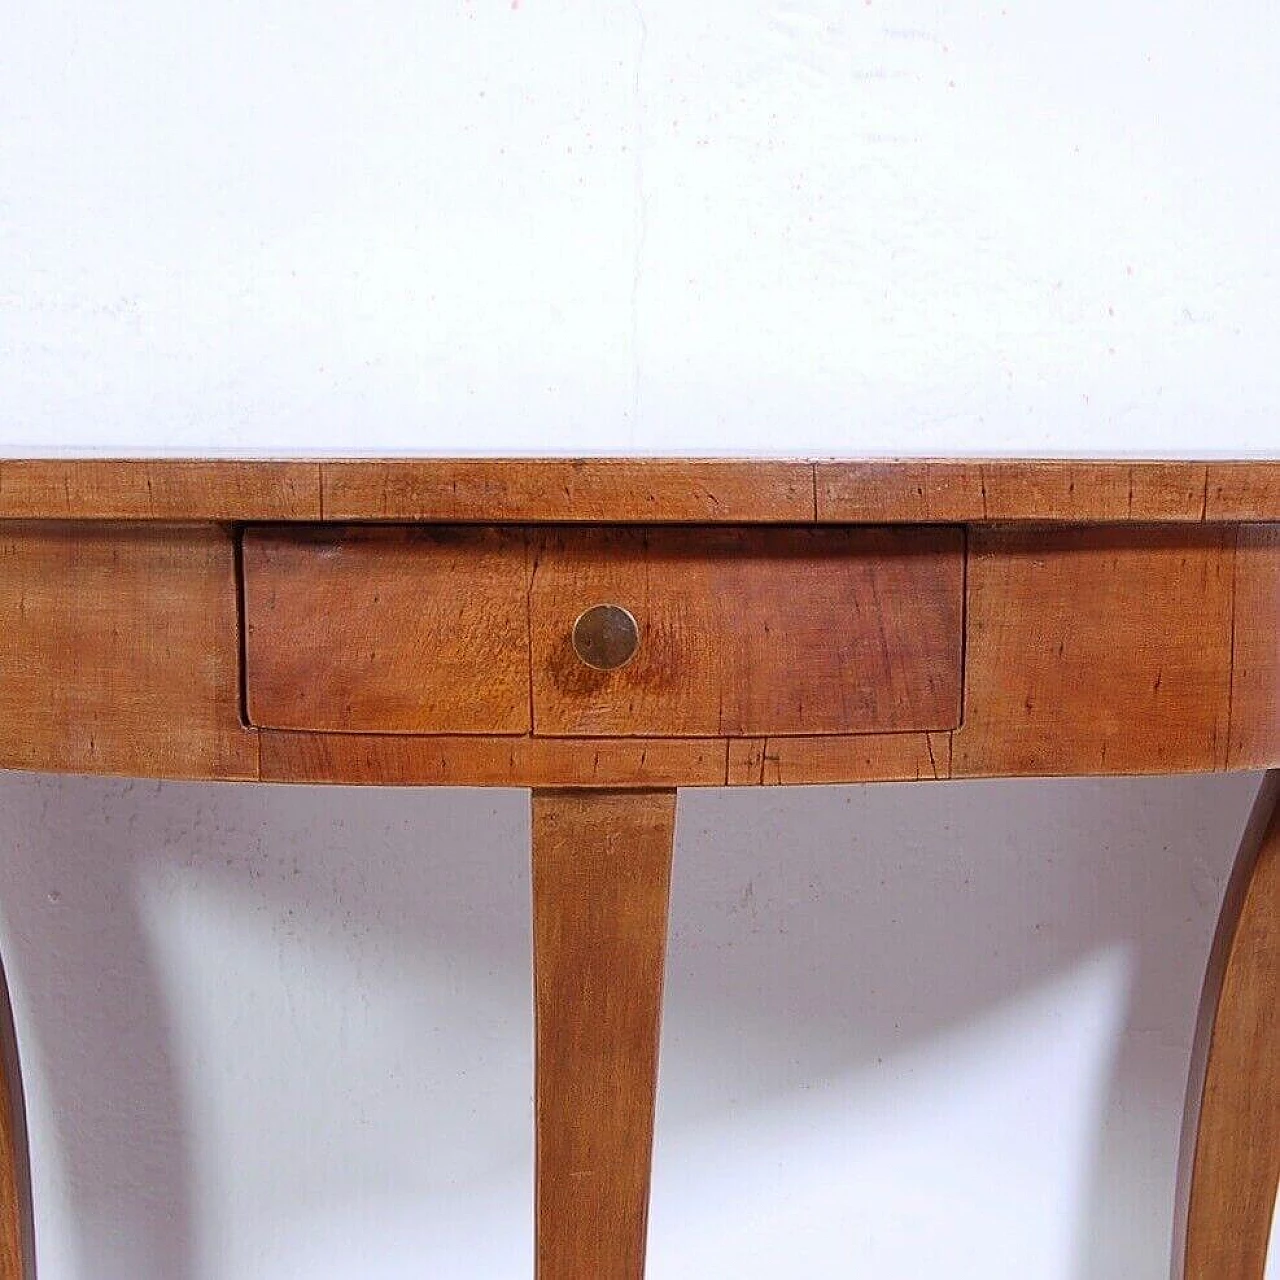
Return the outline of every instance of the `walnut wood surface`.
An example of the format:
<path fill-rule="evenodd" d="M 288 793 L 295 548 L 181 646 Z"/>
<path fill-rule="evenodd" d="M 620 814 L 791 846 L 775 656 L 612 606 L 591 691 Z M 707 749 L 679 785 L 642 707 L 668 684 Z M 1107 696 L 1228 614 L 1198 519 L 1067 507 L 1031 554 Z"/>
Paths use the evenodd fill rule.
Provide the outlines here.
<path fill-rule="evenodd" d="M 306 526 L 299 528 L 247 529 L 243 540 L 248 718 L 252 724 L 274 728 L 377 732 L 521 734 L 530 730 L 527 546 L 522 532 L 484 526 L 391 527 Z"/>
<path fill-rule="evenodd" d="M 950 733 L 903 733 L 819 737 L 745 738 L 561 738 L 331 734 L 265 731 L 261 732 L 261 777 L 265 781 L 400 785 L 447 785 L 592 788 L 771 785 L 937 779 L 950 777 Z"/>
<path fill-rule="evenodd" d="M 262 779 L 272 781 L 302 781 L 352 784 L 636 788 L 725 785 L 727 743 L 722 739 L 581 739 L 460 736 L 450 737 L 263 732 L 261 736 Z"/>
<path fill-rule="evenodd" d="M 199 460 L 0 460 L 0 517 L 53 519 L 201 521 L 318 519 L 320 514 L 319 464 L 315 462 L 270 462 Z"/>
<path fill-rule="evenodd" d="M 529 733 L 550 736 L 670 737 L 888 732 L 951 728 L 959 721 L 963 626 L 963 534 L 958 529 L 627 529 L 614 526 L 550 531 L 501 526 L 333 526 L 249 528 L 243 541 L 248 717 L 260 727 L 339 732 L 467 734 Z M 636 658 L 618 671 L 586 667 L 570 644 L 574 621 L 585 610 L 602 603 L 623 604 L 640 621 L 641 643 Z"/>
<path fill-rule="evenodd" d="M 4 972 L 0 967 L 0 1280 L 34 1280 L 33 1226 L 23 1098 L 16 1041 Z"/>
<path fill-rule="evenodd" d="M 897 530 L 626 530 L 602 528 L 543 534 L 530 593 L 535 733 L 547 735 L 721 736 L 885 732 L 950 728 L 958 723 L 963 639 L 963 534 L 955 529 Z M 582 664 L 569 641 L 574 620 L 583 610 L 600 603 L 622 604 L 638 620 L 642 642 L 635 658 L 619 670 L 602 672 Z"/>
<path fill-rule="evenodd" d="M 233 538 L 221 527 L 0 522 L 0 767 L 164 777 L 253 778 L 258 774 L 257 739 L 239 722 L 239 630 Z"/>
<path fill-rule="evenodd" d="M 1225 767 L 1230 709 L 1235 530 L 1228 526 L 1095 527 L 977 529 L 970 536 L 965 725 L 954 737 L 954 772 L 959 775 L 1000 775 L 1211 771 Z"/>
<path fill-rule="evenodd" d="M 1263 768 L 1280 764 L 1280 525 L 1240 526 L 1235 560 L 1233 648 L 1228 767 L 1234 769 Z"/>
<path fill-rule="evenodd" d="M 975 526 L 969 531 L 965 721 L 954 731 L 842 734 L 645 735 L 632 740 L 528 735 L 528 691 L 497 701 L 502 671 L 491 661 L 450 692 L 459 707 L 511 708 L 511 734 L 463 736 L 260 732 L 242 725 L 234 532 L 224 526 L 56 522 L 0 522 L 0 753 L 0 767 L 165 776 L 347 782 L 600 787 L 799 783 L 887 779 L 1265 768 L 1280 765 L 1280 546 L 1280 526 Z M 306 628 L 375 626 L 357 573 L 346 591 L 308 610 L 306 593 L 295 594 L 296 624 L 279 630 L 279 662 L 296 664 L 280 695 L 334 701 L 332 672 L 304 661 Z M 427 670 L 433 657 L 416 641 L 381 648 L 411 673 Z M 782 707 L 790 681 L 803 689 L 806 672 L 751 659 L 757 672 L 769 669 Z M 748 531 L 689 529 L 662 536 L 725 539 Z M 672 682 L 672 725 L 687 712 L 674 700 L 706 693 Z M 509 578 L 524 595 L 527 569 L 518 546 Z M 471 530 L 480 547 L 524 534 Z M 368 545 L 397 547 L 397 530 L 373 530 Z M 285 572 L 277 585 L 286 595 L 303 580 Z M 416 610 L 409 571 L 402 607 Z M 454 606 L 469 609 L 471 578 Z M 549 535 L 592 538 L 586 529 Z"/>
<path fill-rule="evenodd" d="M 676 801 L 675 791 L 533 793 L 533 867 L 537 1152 L 537 1280 L 639 1280 L 643 1276 L 660 1023 Z"/>
<path fill-rule="evenodd" d="M 812 464 L 801 461 L 618 459 L 465 460 L 387 460 L 326 462 L 322 467 L 322 507 L 326 519 L 467 521 L 658 522 L 810 522 L 815 517 Z"/>
<path fill-rule="evenodd" d="M 0 1077 L 0 1086 L 5 1092 L 0 1098 L 0 1277 L 4 1280 L 27 1280 L 24 1255 L 24 1213 L 17 1172 L 27 1157 L 15 1133 L 10 1113 L 11 1106 L 16 1104 L 11 1085 Z"/>
<path fill-rule="evenodd" d="M 404 459 L 365 460 L 0 460 L 0 518 L 80 519 L 353 520 L 409 521 L 694 523 L 917 522 L 970 523 L 994 520 L 1241 522 L 1280 520 L 1280 460 L 1212 463 L 1025 460 L 921 460 L 833 461 L 733 459 Z"/>
<path fill-rule="evenodd" d="M 1280 771 L 1268 776 L 1227 891 L 1205 983 L 1201 1034 L 1194 1057 L 1184 1147 L 1192 1154 L 1174 1249 L 1182 1264 L 1176 1273 L 1190 1280 L 1263 1280 L 1280 1166 L 1280 924 Z"/>
<path fill-rule="evenodd" d="M 944 732 L 816 737 L 747 738 L 728 741 L 727 785 L 750 785 L 833 784 L 866 781 L 905 780 L 941 780 L 951 777 L 952 734 Z"/>
<path fill-rule="evenodd" d="M 819 521 L 966 522 L 1018 521 L 1211 523 L 1276 519 L 1280 496 L 1280 462 L 1114 462 L 1035 460 L 950 461 L 887 461 L 815 463 L 815 508 Z"/>

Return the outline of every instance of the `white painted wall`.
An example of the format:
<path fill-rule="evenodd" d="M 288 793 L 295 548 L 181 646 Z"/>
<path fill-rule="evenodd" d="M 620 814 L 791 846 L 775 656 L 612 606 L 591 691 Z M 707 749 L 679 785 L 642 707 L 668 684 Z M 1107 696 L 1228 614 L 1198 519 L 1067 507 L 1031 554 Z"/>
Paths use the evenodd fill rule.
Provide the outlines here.
<path fill-rule="evenodd" d="M 1084 0 L 1071 4 L 998 0 L 645 0 L 604 6 L 555 0 L 310 0 L 59 2 L 6 6 L 0 66 L 0 446 L 16 452 L 61 448 L 638 452 L 1277 452 L 1280 402 L 1276 293 L 1280 253 L 1280 11 L 1271 0 Z"/>
<path fill-rule="evenodd" d="M 107 4 L 68 0 L 6 11 L 0 48 L 0 452 L 568 452 L 1280 454 L 1280 236 L 1280 10 L 1262 0 L 1228 4 L 837 3 L 572 5 L 556 2 Z M 881 1280 L 1150 1280 L 1166 1275 L 1174 1161 L 1192 1021 L 1212 926 L 1255 777 L 692 793 L 682 798 L 652 1236 L 653 1279 L 869 1275 Z M 293 1280 L 531 1275 L 530 1002 L 526 806 L 518 794 L 212 787 L 11 776 L 0 778 L 0 925 L 30 1088 L 42 1280 Z"/>

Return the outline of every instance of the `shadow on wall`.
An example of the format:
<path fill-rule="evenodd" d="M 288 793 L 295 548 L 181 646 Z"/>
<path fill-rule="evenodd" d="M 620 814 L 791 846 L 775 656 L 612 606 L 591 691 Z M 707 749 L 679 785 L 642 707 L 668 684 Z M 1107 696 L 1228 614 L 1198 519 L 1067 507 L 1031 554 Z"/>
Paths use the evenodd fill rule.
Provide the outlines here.
<path fill-rule="evenodd" d="M 1231 776 L 685 793 L 681 795 L 651 1245 L 653 1280 L 782 1275 L 1113 1280 L 1167 1276 L 1178 1131 L 1196 1003 L 1219 901 L 1257 778 Z M 41 1280 L 319 1280 L 531 1276 L 531 1033 L 526 800 L 521 793 L 165 784 L 7 775 L 0 779 L 0 918 L 29 1095 Z"/>

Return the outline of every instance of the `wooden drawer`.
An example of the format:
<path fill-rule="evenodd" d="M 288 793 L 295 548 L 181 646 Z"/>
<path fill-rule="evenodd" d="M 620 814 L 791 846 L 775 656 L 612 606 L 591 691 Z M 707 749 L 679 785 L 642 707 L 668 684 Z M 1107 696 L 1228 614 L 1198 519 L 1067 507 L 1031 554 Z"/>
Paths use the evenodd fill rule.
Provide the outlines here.
<path fill-rule="evenodd" d="M 419 734 L 535 734 L 558 737 L 692 737 L 847 734 L 949 729 L 960 722 L 963 627 L 963 532 L 958 529 L 642 528 L 306 527 L 250 528 L 243 537 L 247 712 L 251 723 L 267 728 Z M 572 645 L 573 624 L 584 611 L 597 604 L 621 605 L 638 623 L 639 647 L 630 662 L 611 672 L 586 666 Z"/>
<path fill-rule="evenodd" d="M 547 735 L 699 736 L 875 733 L 953 728 L 959 723 L 962 685 L 964 536 L 961 528 L 883 529 L 590 528 L 543 532 L 530 593 L 535 732 Z M 621 605 L 636 617 L 641 638 L 635 658 L 616 671 L 596 671 L 579 660 L 570 639 L 576 617 L 601 602 Z"/>
<path fill-rule="evenodd" d="M 527 593 L 529 552 L 523 531 L 478 527 L 316 527 L 249 528 L 243 536 L 243 561 L 247 715 L 252 724 L 271 728 L 404 733 L 522 734 L 530 730 Z"/>

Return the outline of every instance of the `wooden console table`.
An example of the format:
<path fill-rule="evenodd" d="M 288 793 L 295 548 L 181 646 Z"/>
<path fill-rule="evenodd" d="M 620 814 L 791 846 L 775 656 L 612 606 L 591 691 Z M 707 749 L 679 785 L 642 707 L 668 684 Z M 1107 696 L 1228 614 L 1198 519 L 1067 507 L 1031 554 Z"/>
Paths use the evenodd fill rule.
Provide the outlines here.
<path fill-rule="evenodd" d="M 1233 876 L 1209 969 L 1190 1087 L 1177 1269 L 1195 1280 L 1260 1279 L 1280 1165 L 1280 817 L 1280 463 L 385 460 L 381 461 L 0 461 L 0 768 L 247 781 L 532 787 L 536 1035 L 537 1269 L 540 1280 L 636 1280 L 642 1272 L 676 788 L 950 778 L 1270 769 Z M 34 1277 L 19 1076 L 11 1056 L 0 1115 L 0 1277 Z"/>

